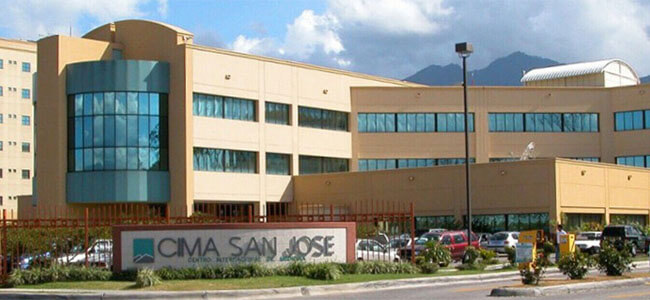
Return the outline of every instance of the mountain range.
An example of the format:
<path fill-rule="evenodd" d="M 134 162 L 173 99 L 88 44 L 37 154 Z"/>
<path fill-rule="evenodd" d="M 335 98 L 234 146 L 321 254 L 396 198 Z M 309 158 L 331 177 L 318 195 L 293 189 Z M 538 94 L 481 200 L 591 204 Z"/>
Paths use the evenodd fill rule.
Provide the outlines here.
<path fill-rule="evenodd" d="M 559 62 L 546 58 L 536 56 L 532 56 L 522 52 L 517 51 L 507 56 L 496 59 L 483 69 L 476 69 L 468 72 L 468 85 L 497 86 L 522 86 L 520 80 L 524 72 L 536 68 L 551 66 L 560 64 Z M 462 81 L 462 71 L 461 66 L 454 64 L 449 64 L 445 66 L 431 65 L 404 79 L 407 81 L 429 85 L 439 86 L 452 85 L 459 85 Z M 650 82 L 650 75 L 641 78 L 641 83 L 646 83 Z"/>

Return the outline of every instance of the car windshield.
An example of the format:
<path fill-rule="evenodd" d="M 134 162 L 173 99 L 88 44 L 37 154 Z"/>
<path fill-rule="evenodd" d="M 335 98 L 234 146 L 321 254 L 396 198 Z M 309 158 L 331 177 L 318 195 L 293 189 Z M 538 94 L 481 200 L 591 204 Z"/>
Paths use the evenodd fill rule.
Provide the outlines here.
<path fill-rule="evenodd" d="M 608 227 L 603 230 L 603 236 L 625 236 L 625 231 L 624 227 Z"/>
<path fill-rule="evenodd" d="M 490 239 L 491 240 L 499 241 L 506 240 L 508 238 L 508 234 L 503 232 L 501 232 L 493 235 Z"/>
<path fill-rule="evenodd" d="M 440 235 L 438 234 L 426 234 L 416 240 L 416 245 L 423 245 L 427 243 L 429 241 L 439 241 L 440 239 Z"/>

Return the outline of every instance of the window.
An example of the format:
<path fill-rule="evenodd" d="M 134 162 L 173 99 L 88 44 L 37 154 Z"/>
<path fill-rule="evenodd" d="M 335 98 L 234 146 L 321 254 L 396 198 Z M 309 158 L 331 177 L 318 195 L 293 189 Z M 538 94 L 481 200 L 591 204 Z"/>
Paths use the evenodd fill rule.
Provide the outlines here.
<path fill-rule="evenodd" d="M 579 161 L 596 162 L 600 162 L 600 158 L 598 157 L 572 157 L 568 159 L 580 160 Z"/>
<path fill-rule="evenodd" d="M 31 66 L 29 62 L 23 62 L 22 65 L 22 71 L 25 72 L 31 72 Z"/>
<path fill-rule="evenodd" d="M 4 60 L 0 59 L 0 69 L 3 69 L 3 61 Z"/>
<path fill-rule="evenodd" d="M 30 117 L 28 116 L 22 116 L 22 125 L 27 126 L 31 125 L 30 124 Z"/>
<path fill-rule="evenodd" d="M 28 89 L 22 89 L 22 99 L 30 99 L 30 90 Z"/>
<path fill-rule="evenodd" d="M 492 132 L 599 132 L 598 118 L 598 114 L 594 113 L 500 113 L 489 113 L 489 131 Z"/>
<path fill-rule="evenodd" d="M 22 179 L 28 179 L 32 178 L 30 176 L 30 170 L 25 170 L 23 169 L 21 173 Z"/>
<path fill-rule="evenodd" d="M 27 142 L 23 142 L 22 145 L 22 152 L 26 152 L 26 153 L 30 152 L 30 143 Z"/>
<path fill-rule="evenodd" d="M 421 167 L 427 167 L 439 165 L 449 165 L 464 164 L 465 160 L 464 158 L 443 158 L 435 159 L 413 158 L 402 158 L 398 159 L 358 159 L 358 171 L 365 171 L 382 170 L 391 169 L 414 168 Z M 475 163 L 475 158 L 470 158 L 470 163 Z"/>
<path fill-rule="evenodd" d="M 456 220 L 454 216 L 450 215 L 445 216 L 415 216 L 415 225 L 416 229 L 425 229 L 427 230 L 431 228 L 454 228 L 456 224 Z"/>
<path fill-rule="evenodd" d="M 223 172 L 236 173 L 257 173 L 257 152 L 232 150 L 205 148 L 201 148 L 195 147 L 193 151 L 194 155 L 193 159 L 194 163 L 194 170 L 199 171 Z"/>
<path fill-rule="evenodd" d="M 467 242 L 464 236 L 460 234 L 455 234 L 457 235 L 453 235 L 454 244 L 460 244 L 465 243 Z"/>
<path fill-rule="evenodd" d="M 4 142 L 0 141 L 0 151 L 3 151 L 3 143 Z"/>
<path fill-rule="evenodd" d="M 265 102 L 265 117 L 266 123 L 289 125 L 290 123 L 290 116 L 289 105 L 285 104 L 269 102 Z"/>
<path fill-rule="evenodd" d="M 460 113 L 359 113 L 357 117 L 358 119 L 358 132 L 452 132 L 464 132 L 464 114 Z M 469 131 L 474 131 L 474 114 L 469 112 Z"/>
<path fill-rule="evenodd" d="M 303 175 L 306 174 L 331 173 L 332 172 L 345 172 L 349 171 L 349 159 L 337 158 L 324 157 L 308 156 L 300 155 L 299 160 L 299 174 Z"/>
<path fill-rule="evenodd" d="M 3 178 L 3 169 L 0 169 L 0 178 Z"/>
<path fill-rule="evenodd" d="M 342 131 L 348 131 L 348 113 L 344 112 L 299 106 L 298 121 L 300 127 L 306 127 Z"/>
<path fill-rule="evenodd" d="M 231 119 L 235 120 L 256 121 L 256 101 L 252 100 L 237 98 L 212 95 L 197 93 L 193 93 L 193 114 L 196 116 Z"/>
<path fill-rule="evenodd" d="M 136 92 L 106 92 L 102 93 L 87 93 L 68 96 L 68 168 L 69 172 L 115 170 L 168 170 L 168 121 L 167 94 Z"/>
<path fill-rule="evenodd" d="M 290 175 L 291 155 L 287 154 L 271 153 L 266 153 L 266 174 L 281 175 Z"/>
<path fill-rule="evenodd" d="M 616 163 L 620 165 L 632 166 L 637 167 L 641 167 L 650 168 L 650 155 L 645 156 L 641 155 L 637 155 L 639 156 L 624 156 L 616 157 Z"/>
<path fill-rule="evenodd" d="M 4 123 L 3 122 L 3 114 L 0 114 L 0 124 Z"/>
<path fill-rule="evenodd" d="M 650 110 L 636 110 L 638 111 L 614 112 L 615 122 L 615 130 L 618 131 L 641 130 L 642 129 L 650 129 Z"/>
<path fill-rule="evenodd" d="M 4 87 L 0 86 L 0 96 L 3 96 L 3 88 Z"/>
<path fill-rule="evenodd" d="M 491 157 L 493 158 L 489 158 L 489 162 L 504 162 L 519 161 L 520 159 L 521 158 L 511 157 Z"/>

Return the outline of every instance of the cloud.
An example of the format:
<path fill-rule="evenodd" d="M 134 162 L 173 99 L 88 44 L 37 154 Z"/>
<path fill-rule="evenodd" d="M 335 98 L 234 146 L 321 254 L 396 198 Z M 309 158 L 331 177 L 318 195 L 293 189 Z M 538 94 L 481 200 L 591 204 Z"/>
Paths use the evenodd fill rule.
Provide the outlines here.
<path fill-rule="evenodd" d="M 238 52 L 255 54 L 264 55 L 269 55 L 273 50 L 275 48 L 273 40 L 265 38 L 248 38 L 243 35 L 239 35 L 234 42 L 229 45 L 231 49 Z"/>
<path fill-rule="evenodd" d="M 92 26 L 127 18 L 141 18 L 151 16 L 142 8 L 151 1 L 129 0 L 68 0 L 64 1 L 44 0 L 22 0 L 18 3 L 14 0 L 0 0 L 0 7 L 3 7 L 3 21 L 1 26 L 7 29 L 13 37 L 25 39 L 37 39 L 44 36 L 55 34 L 68 34 L 72 26 L 75 33 L 85 32 L 91 28 L 84 28 L 80 21 L 84 21 L 85 26 Z M 158 12 L 166 14 L 167 10 L 167 1 L 161 0 L 158 3 Z"/>
<path fill-rule="evenodd" d="M 157 11 L 160 16 L 164 18 L 168 17 L 167 16 L 168 10 L 168 1 L 166 0 L 158 0 L 158 4 Z"/>

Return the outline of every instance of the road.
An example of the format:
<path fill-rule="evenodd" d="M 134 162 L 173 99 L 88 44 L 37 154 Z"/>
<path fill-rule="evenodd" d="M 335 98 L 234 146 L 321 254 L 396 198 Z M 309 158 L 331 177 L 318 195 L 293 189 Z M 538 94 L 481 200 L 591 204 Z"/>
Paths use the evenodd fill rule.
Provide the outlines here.
<path fill-rule="evenodd" d="M 560 299 L 583 300 L 606 299 L 650 299 L 650 284 L 635 287 L 617 288 L 602 290 L 595 292 L 581 293 L 561 296 L 501 298 L 489 297 L 490 292 L 494 288 L 510 285 L 520 284 L 520 280 L 503 280 L 469 285 L 427 286 L 377 290 L 357 293 L 348 293 L 334 294 L 322 296 L 313 296 L 290 298 L 284 300 L 329 300 L 333 299 L 340 300 L 404 300 L 427 299 L 444 300 L 475 299 L 512 299 L 516 300 L 533 299 Z M 544 277 L 548 278 L 567 278 L 560 274 Z M 647 268 L 635 271 L 648 272 Z M 592 270 L 591 275 L 598 274 Z"/>

